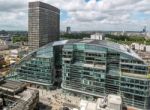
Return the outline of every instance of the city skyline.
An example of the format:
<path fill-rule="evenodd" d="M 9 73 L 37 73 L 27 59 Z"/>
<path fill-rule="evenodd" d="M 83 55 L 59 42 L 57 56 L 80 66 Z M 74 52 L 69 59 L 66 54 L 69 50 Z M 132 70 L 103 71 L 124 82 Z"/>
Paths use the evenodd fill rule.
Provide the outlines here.
<path fill-rule="evenodd" d="M 67 26 L 71 27 L 73 31 L 79 31 L 79 30 L 83 31 L 94 30 L 115 31 L 140 31 L 142 30 L 144 26 L 146 26 L 148 31 L 150 31 L 150 6 L 149 8 L 150 3 L 149 0 L 119 0 L 115 1 L 105 0 L 38 0 L 40 1 L 51 4 L 51 5 L 55 6 L 61 10 L 60 18 L 60 30 L 65 30 Z M 35 0 L 21 0 L 23 1 L 17 0 L 10 1 L 8 0 L 1 0 L 0 3 L 0 15 L 1 13 L 0 22 L 0 30 L 4 29 L 5 30 L 27 30 L 28 28 L 28 2 L 37 1 Z"/>

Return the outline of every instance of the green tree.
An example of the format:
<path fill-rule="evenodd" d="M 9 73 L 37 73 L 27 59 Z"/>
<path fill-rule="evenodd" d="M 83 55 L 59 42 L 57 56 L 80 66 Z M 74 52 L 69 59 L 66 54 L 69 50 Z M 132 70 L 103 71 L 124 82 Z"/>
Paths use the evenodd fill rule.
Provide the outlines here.
<path fill-rule="evenodd" d="M 27 42 L 28 40 L 29 39 L 25 36 L 14 36 L 13 39 L 13 43 L 20 42 Z"/>

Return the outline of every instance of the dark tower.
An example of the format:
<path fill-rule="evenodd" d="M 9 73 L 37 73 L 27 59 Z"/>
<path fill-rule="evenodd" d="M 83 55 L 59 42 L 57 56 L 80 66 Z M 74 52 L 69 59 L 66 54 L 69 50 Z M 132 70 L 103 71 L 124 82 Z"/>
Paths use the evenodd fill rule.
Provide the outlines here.
<path fill-rule="evenodd" d="M 30 51 L 31 51 L 40 47 L 47 44 L 48 43 L 59 39 L 60 23 L 60 10 L 57 8 L 48 4 L 42 2 L 36 1 L 38 2 L 30 2 L 29 5 L 29 19 L 28 23 L 29 27 L 28 30 L 29 33 L 28 34 L 29 47 Z"/>

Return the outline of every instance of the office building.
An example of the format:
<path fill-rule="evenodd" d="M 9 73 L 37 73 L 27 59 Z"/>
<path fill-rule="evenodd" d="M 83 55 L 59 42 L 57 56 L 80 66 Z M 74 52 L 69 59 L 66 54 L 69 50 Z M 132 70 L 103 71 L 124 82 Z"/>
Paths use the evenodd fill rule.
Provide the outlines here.
<path fill-rule="evenodd" d="M 59 39 L 59 34 L 60 14 L 60 10 L 57 8 L 48 4 L 38 1 L 36 2 L 30 2 L 29 5 L 29 19 L 28 26 L 29 24 L 28 34 L 28 38 L 30 51 L 38 48 L 42 46 L 47 44 L 48 43 Z"/>
<path fill-rule="evenodd" d="M 107 41 L 89 40 L 79 40 L 65 44 L 62 53 L 63 77 L 62 88 L 67 91 L 70 91 L 75 93 L 84 94 L 90 95 L 94 97 L 100 97 L 104 96 L 108 94 L 118 94 L 122 96 L 124 104 L 129 105 L 127 106 L 132 106 L 146 110 L 150 109 L 150 93 L 149 95 L 150 84 L 148 65 L 135 53 L 130 49 L 122 45 Z"/>
<path fill-rule="evenodd" d="M 33 86 L 38 88 L 51 89 L 52 89 L 55 82 L 60 83 L 61 80 L 60 77 L 61 79 L 61 53 L 62 47 L 66 41 L 57 41 L 48 44 L 36 50 L 31 52 L 20 61 L 19 64 L 15 65 L 14 69 L 12 69 L 10 74 L 7 77 L 13 80 L 19 80 L 19 81 L 28 83 L 28 85 Z M 58 80 L 59 78 L 60 80 Z"/>
<path fill-rule="evenodd" d="M 70 40 L 58 41 L 50 43 L 46 45 L 31 53 L 22 59 L 20 63 L 16 65 L 16 66 L 13 70 L 8 78 L 15 78 L 21 81 L 29 83 L 38 87 L 51 88 L 56 81 L 61 80 L 61 77 L 57 78 L 57 68 L 59 68 L 59 76 L 61 73 L 61 66 L 62 68 L 62 89 L 65 91 L 71 92 L 83 95 L 82 94 L 94 97 L 102 97 L 108 94 L 114 94 L 121 95 L 123 104 L 130 106 L 132 106 L 146 110 L 150 109 L 150 96 L 149 92 L 150 86 L 150 77 L 148 65 L 140 58 L 137 54 L 127 47 L 119 44 L 108 41 L 102 40 L 93 40 L 89 39 L 85 40 L 75 39 L 77 40 Z"/>
<path fill-rule="evenodd" d="M 32 88 L 26 87 L 26 84 L 21 82 L 14 81 L 8 80 L 3 80 L 5 79 L 1 77 L 0 80 L 0 92 L 1 90 L 0 95 L 0 110 L 34 110 L 39 106 L 37 105 L 39 101 L 39 94 L 38 90 L 36 90 Z"/>

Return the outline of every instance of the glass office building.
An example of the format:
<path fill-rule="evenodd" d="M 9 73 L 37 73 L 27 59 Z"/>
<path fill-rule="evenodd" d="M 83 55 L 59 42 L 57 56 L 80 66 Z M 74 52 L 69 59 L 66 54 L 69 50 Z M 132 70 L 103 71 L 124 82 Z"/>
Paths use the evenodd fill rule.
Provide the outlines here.
<path fill-rule="evenodd" d="M 36 84 L 37 86 L 41 85 L 46 88 L 51 88 L 56 81 L 62 81 L 61 85 L 63 90 L 67 91 L 76 92 L 74 93 L 84 94 L 96 97 L 102 97 L 108 94 L 118 94 L 122 96 L 124 104 L 135 107 L 144 109 L 145 110 L 150 109 L 150 81 L 148 65 L 135 53 L 132 50 L 125 46 L 111 42 L 107 41 L 93 40 L 68 40 L 63 41 L 58 41 L 51 43 L 36 50 L 25 57 L 20 61 L 20 63 L 15 66 L 8 78 L 12 78 L 32 84 Z M 62 76 L 60 75 L 62 71 Z"/>
<path fill-rule="evenodd" d="M 12 68 L 11 72 L 7 77 L 7 78 L 15 80 L 17 80 L 28 83 L 30 85 L 47 89 L 51 89 L 53 86 L 53 85 L 58 78 L 59 79 L 60 79 L 61 75 L 60 76 L 61 67 L 58 65 L 61 64 L 61 50 L 63 43 L 67 42 L 65 41 L 57 41 L 48 44 L 30 53 L 26 56 L 17 64 L 16 64 L 14 68 Z M 59 51 L 60 53 L 57 52 Z"/>
<path fill-rule="evenodd" d="M 145 110 L 150 109 L 150 81 L 148 77 L 149 76 L 148 67 L 138 55 L 128 48 L 122 45 L 121 45 L 107 41 L 85 40 L 76 40 L 78 41 L 71 42 L 64 45 L 63 52 L 62 63 L 63 61 L 63 77 L 62 88 L 66 90 L 78 93 L 90 95 L 97 97 L 105 96 L 108 94 L 118 94 L 122 96 L 124 104 L 141 108 Z"/>
<path fill-rule="evenodd" d="M 51 43 L 30 53 L 19 62 L 19 64 L 15 65 L 14 69 L 8 78 L 9 77 L 17 79 L 21 81 L 26 82 L 29 84 L 35 84 L 37 87 L 41 85 L 45 88 L 51 87 L 53 83 L 54 67 L 54 63 L 53 48 Z"/>

